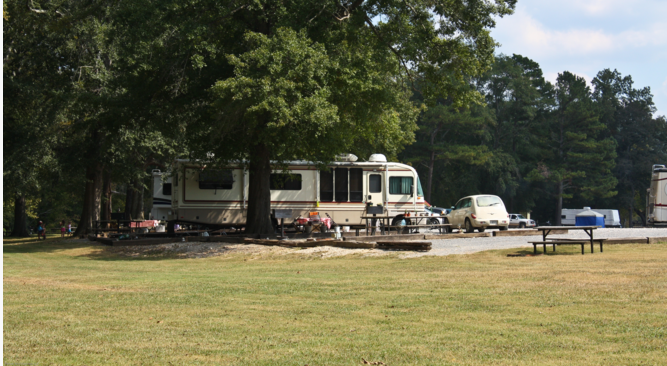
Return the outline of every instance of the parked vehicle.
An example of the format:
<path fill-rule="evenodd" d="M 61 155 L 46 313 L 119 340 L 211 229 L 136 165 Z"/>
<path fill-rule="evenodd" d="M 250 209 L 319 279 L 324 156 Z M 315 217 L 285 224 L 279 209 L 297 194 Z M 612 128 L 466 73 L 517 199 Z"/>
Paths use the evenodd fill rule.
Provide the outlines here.
<path fill-rule="evenodd" d="M 428 220 L 428 224 L 435 225 L 445 223 L 445 218 L 441 216 L 445 216 L 451 211 L 451 209 L 435 207 L 434 205 L 429 207 L 425 207 L 425 211 L 428 215 L 435 216 L 439 216 L 441 217 L 433 217 Z M 442 228 L 442 230 L 446 232 L 449 231 L 449 228 Z M 433 230 L 437 227 L 432 227 Z"/>
<path fill-rule="evenodd" d="M 168 173 L 164 173 L 157 169 L 152 171 L 153 183 L 153 205 L 150 214 L 150 219 L 161 220 L 167 220 L 171 214 L 172 210 L 171 204 L 172 186 L 171 178 Z"/>
<path fill-rule="evenodd" d="M 524 217 L 520 214 L 509 214 L 510 223 L 509 224 L 510 227 L 526 228 L 527 227 L 534 227 L 536 226 L 536 222 L 534 220 L 528 219 Z"/>
<path fill-rule="evenodd" d="M 622 225 L 620 219 L 620 215 L 618 210 L 610 209 L 592 209 L 592 210 L 604 216 L 605 227 L 613 227 L 620 228 Z M 578 214 L 591 209 L 589 208 L 583 208 L 581 209 L 561 209 L 561 225 L 572 226 L 576 225 L 576 217 Z"/>
<path fill-rule="evenodd" d="M 651 184 L 647 191 L 646 213 L 647 225 L 658 226 L 667 226 L 667 167 L 664 165 L 653 165 L 652 172 Z"/>
<path fill-rule="evenodd" d="M 477 195 L 465 197 L 460 199 L 447 216 L 446 221 L 454 227 L 463 227 L 467 233 L 472 233 L 476 228 L 479 232 L 483 232 L 488 228 L 497 228 L 501 230 L 507 230 L 509 225 L 509 217 L 503 202 L 500 197 L 492 195 Z"/>
<path fill-rule="evenodd" d="M 367 162 L 357 162 L 357 157 L 350 154 L 330 164 L 328 169 L 318 170 L 317 163 L 306 161 L 292 161 L 287 163 L 287 171 L 277 170 L 272 172 L 270 177 L 271 209 L 292 209 L 292 220 L 285 219 L 285 225 L 290 224 L 300 217 L 309 217 L 311 212 L 318 212 L 320 217 L 330 216 L 335 223 L 342 226 L 366 223 L 361 218 L 368 206 L 382 206 L 384 214 L 392 217 L 391 226 L 403 221 L 410 225 L 410 217 L 424 212 L 424 197 L 417 171 L 409 165 L 387 161 L 383 154 L 373 154 Z M 187 224 L 236 225 L 245 224 L 247 215 L 249 184 L 249 172 L 240 165 L 234 164 L 222 169 L 206 168 L 203 162 L 189 160 L 176 160 L 173 167 L 172 220 Z"/>

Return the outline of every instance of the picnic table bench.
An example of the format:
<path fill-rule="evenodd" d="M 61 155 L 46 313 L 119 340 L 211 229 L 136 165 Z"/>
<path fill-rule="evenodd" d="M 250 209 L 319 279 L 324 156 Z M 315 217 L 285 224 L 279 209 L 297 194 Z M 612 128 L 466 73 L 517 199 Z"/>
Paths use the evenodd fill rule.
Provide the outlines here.
<path fill-rule="evenodd" d="M 405 216 L 404 219 L 408 222 L 416 222 L 416 224 L 402 225 L 390 225 L 390 222 L 401 216 L 381 215 L 362 215 L 361 219 L 366 221 L 366 227 L 372 230 L 372 234 L 374 234 L 376 230 L 375 223 L 379 222 L 381 224 L 380 229 L 380 234 L 385 235 L 385 231 L 394 228 L 414 228 L 425 227 L 432 228 L 438 227 L 442 234 L 442 228 L 451 226 L 451 224 L 418 224 L 424 220 L 436 219 L 446 217 L 441 215 L 437 216 Z"/>
<path fill-rule="evenodd" d="M 581 245 L 581 251 L 583 256 L 584 252 L 584 246 L 589 243 L 598 242 L 600 246 L 600 252 L 603 252 L 603 242 L 607 239 L 590 239 L 592 240 L 584 239 L 551 239 L 543 241 L 533 241 L 529 242 L 534 246 L 534 254 L 536 254 L 538 245 L 543 245 L 543 252 L 546 253 L 546 245 L 552 245 L 554 253 L 556 250 L 556 245 Z M 594 251 L 593 244 L 591 244 L 591 253 L 595 252 Z"/>
<path fill-rule="evenodd" d="M 367 229 L 367 226 L 362 224 L 360 225 L 347 225 L 351 228 L 349 229 L 355 230 L 356 237 L 361 235 L 359 234 L 361 229 Z"/>
<path fill-rule="evenodd" d="M 418 233 L 419 232 L 419 228 L 433 228 L 438 229 L 440 233 L 443 233 L 443 229 L 444 229 L 444 233 L 447 233 L 449 227 L 453 225 L 450 224 L 421 224 L 417 225 L 411 225 L 395 226 L 391 226 L 391 228 L 416 228 Z"/>
<path fill-rule="evenodd" d="M 583 245 L 579 242 L 590 243 L 591 249 L 591 253 L 593 253 L 594 242 L 599 242 L 600 246 L 600 251 L 602 252 L 603 241 L 607 239 L 595 239 L 593 232 L 600 226 L 542 226 L 535 228 L 542 232 L 542 241 L 536 242 L 530 242 L 534 247 L 534 253 L 536 253 L 536 245 L 542 244 L 544 248 L 544 252 L 546 252 L 546 244 L 553 244 L 553 250 L 555 251 L 556 245 L 582 245 L 582 255 L 584 252 Z M 589 237 L 589 239 L 567 239 L 563 238 L 551 239 L 547 239 L 547 237 L 552 231 L 556 231 L 559 230 L 583 230 Z"/>

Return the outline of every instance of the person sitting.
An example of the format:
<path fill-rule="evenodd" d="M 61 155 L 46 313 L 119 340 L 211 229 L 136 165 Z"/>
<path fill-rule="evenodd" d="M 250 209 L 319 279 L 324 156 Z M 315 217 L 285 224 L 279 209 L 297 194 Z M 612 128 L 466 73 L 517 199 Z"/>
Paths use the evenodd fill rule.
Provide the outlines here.
<path fill-rule="evenodd" d="M 37 229 L 38 239 L 38 241 L 41 236 L 43 240 L 46 240 L 46 229 L 44 223 L 41 221 L 39 221 Z"/>

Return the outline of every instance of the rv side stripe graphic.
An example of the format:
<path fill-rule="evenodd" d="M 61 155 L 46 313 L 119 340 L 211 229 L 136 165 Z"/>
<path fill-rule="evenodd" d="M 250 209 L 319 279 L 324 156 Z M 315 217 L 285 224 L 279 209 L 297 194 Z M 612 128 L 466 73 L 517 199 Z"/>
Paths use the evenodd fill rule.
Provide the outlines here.
<path fill-rule="evenodd" d="M 667 178 L 662 178 L 660 179 L 655 179 L 651 181 L 658 181 L 667 180 Z"/>

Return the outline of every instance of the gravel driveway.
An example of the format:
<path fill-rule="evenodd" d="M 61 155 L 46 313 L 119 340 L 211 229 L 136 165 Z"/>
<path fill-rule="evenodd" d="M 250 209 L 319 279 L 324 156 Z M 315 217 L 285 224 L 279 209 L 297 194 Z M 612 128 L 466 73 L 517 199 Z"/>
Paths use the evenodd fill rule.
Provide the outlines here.
<path fill-rule="evenodd" d="M 416 253 L 408 256 L 437 255 L 466 254 L 482 251 L 497 249 L 505 249 L 523 247 L 533 247 L 528 241 L 538 241 L 542 239 L 541 234 L 533 236 L 509 236 L 478 238 L 444 239 L 431 240 L 432 244 L 432 250 L 425 253 Z M 667 228 L 603 228 L 594 230 L 594 238 L 621 238 L 644 237 L 667 237 Z M 561 235 L 550 235 L 549 238 L 588 238 L 588 235 L 581 230 L 572 230 L 569 234 Z"/>

